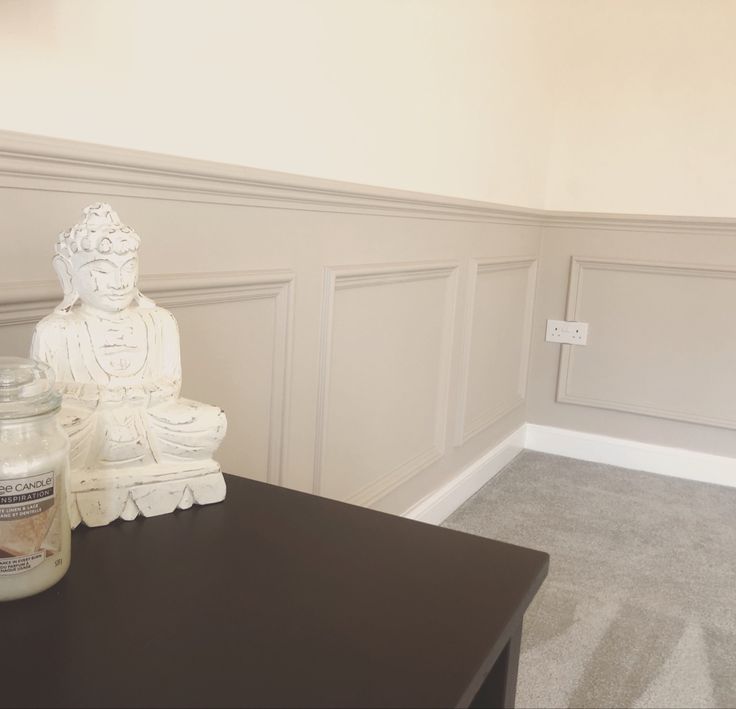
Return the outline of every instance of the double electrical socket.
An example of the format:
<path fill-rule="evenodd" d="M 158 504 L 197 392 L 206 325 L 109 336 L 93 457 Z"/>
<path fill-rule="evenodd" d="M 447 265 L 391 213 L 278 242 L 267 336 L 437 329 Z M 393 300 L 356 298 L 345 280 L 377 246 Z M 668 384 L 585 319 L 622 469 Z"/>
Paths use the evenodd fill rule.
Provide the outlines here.
<path fill-rule="evenodd" d="M 550 342 L 571 344 L 576 345 L 587 345 L 588 323 L 571 321 L 547 320 L 546 341 Z"/>

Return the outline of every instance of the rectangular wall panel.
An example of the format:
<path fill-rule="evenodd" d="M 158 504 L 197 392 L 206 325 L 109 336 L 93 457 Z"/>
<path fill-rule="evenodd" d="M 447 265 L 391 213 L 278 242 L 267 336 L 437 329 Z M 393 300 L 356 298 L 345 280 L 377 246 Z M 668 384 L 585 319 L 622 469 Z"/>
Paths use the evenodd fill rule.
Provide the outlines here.
<path fill-rule="evenodd" d="M 285 456 L 290 376 L 293 273 L 283 272 L 255 272 L 207 277 L 199 280 L 189 277 L 190 287 L 177 290 L 169 286 L 160 300 L 171 308 L 179 323 L 182 351 L 183 395 L 222 407 L 228 417 L 228 433 L 216 457 L 226 472 L 275 483 L 281 482 Z"/>
<path fill-rule="evenodd" d="M 456 264 L 404 264 L 394 266 L 328 270 L 326 281 L 320 404 L 317 435 L 318 445 L 315 466 L 315 490 L 323 495 L 368 505 L 442 456 L 445 444 L 445 430 L 456 286 Z"/>
<path fill-rule="evenodd" d="M 456 445 L 462 445 L 471 437 L 485 429 L 524 401 L 526 387 L 536 274 L 536 260 L 532 258 L 511 258 L 507 259 L 473 259 L 470 264 L 465 319 L 460 392 L 455 440 Z"/>
<path fill-rule="evenodd" d="M 223 408 L 228 418 L 228 432 L 216 457 L 226 471 L 234 470 L 243 476 L 266 481 L 268 476 L 269 432 L 272 371 L 274 306 L 273 298 L 216 305 L 197 305 L 171 309 L 179 323 L 182 346 L 183 396 Z M 211 346 L 218 342 L 228 342 L 227 348 Z"/>
<path fill-rule="evenodd" d="M 152 276 L 141 279 L 142 290 L 160 306 L 171 310 L 179 325 L 183 374 L 182 396 L 223 408 L 228 416 L 228 434 L 215 456 L 225 471 L 270 482 L 280 482 L 284 456 L 288 399 L 293 273 L 264 271 Z M 24 285 L 8 284 L 0 285 L 0 353 L 26 357 L 29 353 L 34 326 L 41 317 L 50 314 L 61 298 L 58 286 L 50 281 Z"/>
<path fill-rule="evenodd" d="M 562 345 L 558 393 L 558 401 L 736 429 L 736 334 L 732 304 L 736 302 L 736 268 L 574 258 L 570 288 L 567 318 L 590 323 L 587 347 Z"/>

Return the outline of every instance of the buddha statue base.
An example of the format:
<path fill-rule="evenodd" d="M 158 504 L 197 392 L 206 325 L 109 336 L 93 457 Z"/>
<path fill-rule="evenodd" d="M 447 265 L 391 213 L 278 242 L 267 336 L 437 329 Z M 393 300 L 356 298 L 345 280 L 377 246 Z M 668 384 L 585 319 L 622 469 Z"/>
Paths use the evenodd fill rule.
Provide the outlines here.
<path fill-rule="evenodd" d="M 104 526 L 118 519 L 132 520 L 139 516 L 150 517 L 171 513 L 178 509 L 187 509 L 195 504 L 202 505 L 220 502 L 226 498 L 226 484 L 218 463 L 213 460 L 200 460 L 184 466 L 180 463 L 167 463 L 136 467 L 101 469 L 91 471 L 72 482 L 69 498 L 69 511 L 71 524 L 75 529 L 81 522 L 90 527 Z"/>

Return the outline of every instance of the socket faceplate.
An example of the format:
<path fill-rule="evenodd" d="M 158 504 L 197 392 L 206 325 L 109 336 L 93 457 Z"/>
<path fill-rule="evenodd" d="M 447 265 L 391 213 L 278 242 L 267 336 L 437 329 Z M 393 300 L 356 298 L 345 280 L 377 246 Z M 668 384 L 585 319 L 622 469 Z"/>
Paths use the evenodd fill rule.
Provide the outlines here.
<path fill-rule="evenodd" d="M 587 345 L 588 323 L 571 321 L 547 320 L 546 341 L 551 342 L 579 345 Z"/>

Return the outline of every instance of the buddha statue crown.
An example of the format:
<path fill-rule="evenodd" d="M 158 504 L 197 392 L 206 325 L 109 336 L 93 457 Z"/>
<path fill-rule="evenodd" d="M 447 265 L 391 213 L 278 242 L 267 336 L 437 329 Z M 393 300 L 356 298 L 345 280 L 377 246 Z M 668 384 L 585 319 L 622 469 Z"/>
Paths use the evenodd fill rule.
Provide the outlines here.
<path fill-rule="evenodd" d="M 123 224 L 118 215 L 108 203 L 94 203 L 83 209 L 83 219 L 78 223 L 58 236 L 55 248 L 56 254 L 67 261 L 71 261 L 72 256 L 80 252 L 96 252 L 100 254 L 115 253 L 121 255 L 125 253 L 137 251 L 140 245 L 140 237 L 133 229 Z"/>

